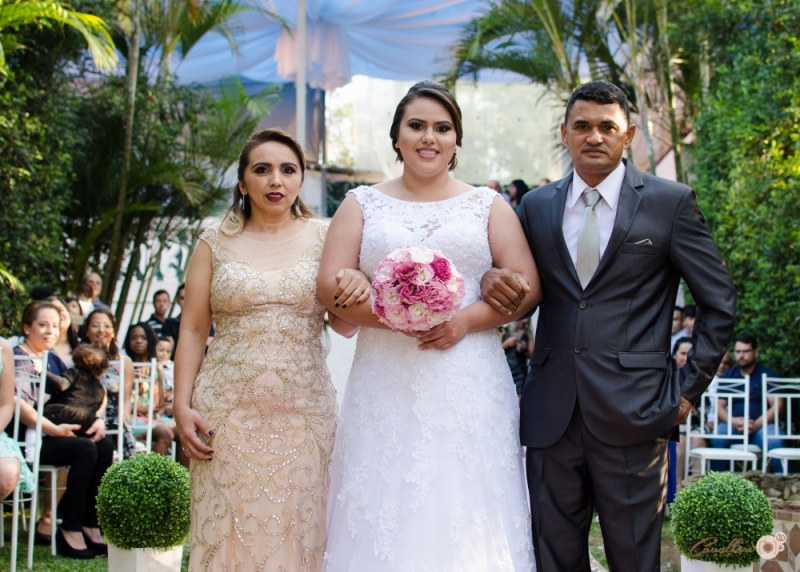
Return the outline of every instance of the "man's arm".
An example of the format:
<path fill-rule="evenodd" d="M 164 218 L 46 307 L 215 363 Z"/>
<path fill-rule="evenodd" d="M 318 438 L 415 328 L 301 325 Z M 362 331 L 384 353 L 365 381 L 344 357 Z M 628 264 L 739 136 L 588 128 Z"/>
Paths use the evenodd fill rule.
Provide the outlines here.
<path fill-rule="evenodd" d="M 697 205 L 694 193 L 690 188 L 681 200 L 673 220 L 670 253 L 671 259 L 690 290 L 699 311 L 693 329 L 693 347 L 689 354 L 687 363 L 680 371 L 681 395 L 692 403 L 696 403 L 713 378 L 723 354 L 732 337 L 735 315 L 735 289 L 729 272 L 714 241 L 704 223 L 704 219 Z"/>

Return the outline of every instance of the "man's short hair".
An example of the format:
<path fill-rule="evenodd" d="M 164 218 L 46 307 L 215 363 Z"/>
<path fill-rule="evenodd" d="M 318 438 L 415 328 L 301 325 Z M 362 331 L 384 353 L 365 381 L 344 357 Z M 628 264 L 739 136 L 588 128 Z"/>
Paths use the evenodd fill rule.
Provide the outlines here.
<path fill-rule="evenodd" d="M 156 300 L 159 295 L 167 295 L 169 298 L 169 293 L 165 290 L 161 289 L 161 290 L 156 291 L 153 296 L 153 302 L 154 304 Z"/>
<path fill-rule="evenodd" d="M 45 286 L 37 286 L 31 289 L 31 299 L 35 301 L 41 301 L 45 300 L 54 296 L 54 291 L 51 287 Z"/>
<path fill-rule="evenodd" d="M 742 343 L 750 345 L 753 350 L 757 349 L 757 341 L 755 337 L 746 333 L 738 335 L 735 339 L 735 343 Z"/>
<path fill-rule="evenodd" d="M 684 312 L 684 308 L 680 306 L 676 305 L 674 307 L 674 311 L 676 311 L 680 312 L 683 317 Z"/>
<path fill-rule="evenodd" d="M 593 81 L 581 85 L 572 93 L 567 104 L 565 115 L 564 123 L 567 124 L 574 103 L 579 100 L 592 101 L 605 105 L 612 104 L 616 104 L 621 107 L 625 115 L 628 124 L 630 124 L 630 106 L 626 95 L 624 91 L 612 83 L 605 81 Z"/>
<path fill-rule="evenodd" d="M 684 307 L 683 312 L 684 317 L 687 317 L 696 318 L 697 313 L 697 309 L 696 305 L 688 305 Z"/>

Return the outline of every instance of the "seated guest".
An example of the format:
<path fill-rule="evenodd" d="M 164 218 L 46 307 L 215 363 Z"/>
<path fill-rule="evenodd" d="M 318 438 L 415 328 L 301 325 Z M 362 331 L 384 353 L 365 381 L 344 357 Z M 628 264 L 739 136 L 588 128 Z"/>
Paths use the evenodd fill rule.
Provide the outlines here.
<path fill-rule="evenodd" d="M 719 432 L 724 433 L 729 422 L 732 426 L 735 434 L 743 434 L 746 430 L 749 435 L 749 442 L 760 447 L 763 452 L 765 448 L 764 437 L 764 424 L 768 426 L 767 433 L 770 435 L 781 434 L 780 427 L 776 433 L 774 425 L 770 424 L 780 407 L 779 401 L 771 397 L 768 401 L 768 409 L 764 413 L 762 403 L 762 375 L 765 374 L 769 377 L 776 377 L 775 372 L 758 361 L 757 338 L 747 334 L 741 334 L 736 338 L 734 348 L 734 358 L 736 365 L 725 372 L 720 378 L 726 379 L 750 377 L 749 386 L 749 403 L 745 404 L 742 399 L 733 399 L 731 412 L 727 411 L 725 400 L 718 400 Z M 711 439 L 711 447 L 730 447 L 731 440 Z M 784 447 L 784 441 L 780 439 L 769 439 L 769 449 Z M 727 463 L 723 461 L 713 461 L 711 468 L 715 470 L 725 470 Z M 780 460 L 773 459 L 771 463 L 774 471 L 781 471 Z"/>
<path fill-rule="evenodd" d="M 683 314 L 682 327 L 687 333 L 686 337 L 693 338 L 693 331 L 697 313 L 697 309 L 696 305 L 688 305 L 683 308 Z"/>
<path fill-rule="evenodd" d="M 57 552 L 63 556 L 84 559 L 107 553 L 107 548 L 98 529 L 95 500 L 100 481 L 111 461 L 114 447 L 109 440 L 105 440 L 105 422 L 96 418 L 83 437 L 75 437 L 73 432 L 81 429 L 80 425 L 62 424 L 56 426 L 50 422 L 45 426 L 43 418 L 43 430 L 47 436 L 42 440 L 40 459 L 41 464 L 69 467 L 66 490 L 59 503 L 58 514 L 62 521 L 56 540 Z M 55 345 L 60 327 L 60 313 L 58 308 L 49 302 L 33 302 L 24 309 L 22 320 L 24 342 L 13 350 L 16 355 L 40 356 Z M 59 391 L 58 380 L 53 381 L 53 376 L 62 377 L 68 369 L 52 350 L 48 362 L 48 372 L 54 375 L 48 377 L 47 392 L 53 395 Z M 24 392 L 19 396 L 28 407 L 21 409 L 21 422 L 30 427 L 35 425 L 35 404 L 39 397 L 38 392 Z M 49 543 L 50 523 L 43 517 L 36 526 L 41 540 Z M 38 373 L 39 364 L 29 362 L 30 375 Z"/>
<path fill-rule="evenodd" d="M 174 386 L 174 364 L 171 359 L 173 348 L 173 342 L 168 338 L 164 337 L 160 337 L 156 345 L 156 357 L 159 363 L 158 365 L 165 392 L 166 391 L 172 390 Z"/>
<path fill-rule="evenodd" d="M 499 194 L 508 205 L 511 200 L 508 194 L 503 191 L 502 186 L 498 180 L 493 179 L 488 181 L 485 186 L 493 190 Z"/>
<path fill-rule="evenodd" d="M 529 190 L 529 188 L 523 180 L 518 179 L 513 181 L 509 184 L 508 191 L 510 198 L 510 206 L 516 210 L 519 206 L 524 196 Z"/>
<path fill-rule="evenodd" d="M 78 346 L 80 342 L 77 331 L 73 323 L 72 316 L 67 307 L 66 302 L 54 296 L 46 300 L 59 309 L 60 317 L 60 323 L 59 336 L 53 350 L 62 360 L 68 367 L 72 367 L 72 351 Z"/>
<path fill-rule="evenodd" d="M 166 316 L 171 304 L 169 293 L 165 290 L 158 290 L 153 297 L 154 312 L 147 321 L 147 322 L 153 329 L 156 335 L 160 338 L 163 334 L 163 327 L 166 320 Z"/>
<path fill-rule="evenodd" d="M 528 363 L 532 350 L 532 346 L 527 328 L 528 320 L 523 319 L 511 325 L 511 329 L 504 333 L 502 339 L 502 347 L 505 351 L 507 363 L 511 371 L 516 390 L 517 395 L 521 396 L 528 370 Z"/>
<path fill-rule="evenodd" d="M 180 333 L 181 313 L 177 317 L 166 320 L 162 330 L 163 336 L 168 337 L 173 341 L 173 353 L 172 358 L 174 359 L 176 349 L 178 345 L 178 338 Z M 185 284 L 181 283 L 177 289 L 175 301 L 182 310 L 185 296 Z M 212 322 L 206 346 L 210 344 L 216 334 L 214 323 L 212 317 Z"/>
<path fill-rule="evenodd" d="M 21 482 L 21 492 L 32 493 L 36 487 L 36 483 L 32 473 L 22 455 L 19 447 L 9 434 L 4 431 L 0 431 L 0 500 L 4 499 L 12 493 L 18 482 Z M 15 366 L 13 350 L 10 344 L 3 340 L 0 343 L 0 428 L 5 429 L 9 424 L 14 414 L 15 404 Z"/>
<path fill-rule="evenodd" d="M 683 327 L 684 309 L 680 306 L 675 305 L 673 313 L 672 330 L 670 347 L 674 354 L 674 352 L 677 341 L 682 338 L 691 338 L 689 331 Z"/>
<path fill-rule="evenodd" d="M 683 488 L 682 482 L 685 470 L 686 443 L 685 426 L 680 426 L 680 439 L 677 443 L 673 441 L 670 442 L 670 479 L 674 479 L 674 491 L 672 496 Z M 676 340 L 673 352 L 673 367 L 677 370 L 684 366 L 688 359 L 688 354 L 692 347 L 692 341 L 689 337 L 684 337 Z M 705 447 L 706 443 L 704 439 L 697 437 L 692 437 L 691 446 L 693 448 Z M 675 499 L 670 496 L 668 491 L 668 503 Z M 672 474 L 674 466 L 674 475 Z"/>

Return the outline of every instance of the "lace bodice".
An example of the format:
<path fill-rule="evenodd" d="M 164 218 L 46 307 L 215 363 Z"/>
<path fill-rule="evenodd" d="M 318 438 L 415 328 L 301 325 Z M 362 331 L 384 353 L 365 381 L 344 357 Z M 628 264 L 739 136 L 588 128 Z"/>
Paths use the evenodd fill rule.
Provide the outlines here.
<path fill-rule="evenodd" d="M 498 197 L 497 193 L 485 187 L 477 188 L 447 200 L 431 202 L 410 202 L 393 198 L 371 187 L 362 186 L 349 192 L 354 194 L 361 207 L 364 225 L 360 257 L 360 269 L 371 278 L 381 262 L 389 252 L 398 247 L 421 245 L 440 250 L 453 262 L 464 278 L 466 289 L 462 307 L 475 302 L 480 298 L 480 279 L 493 265 L 487 230 L 489 215 L 493 200 Z"/>

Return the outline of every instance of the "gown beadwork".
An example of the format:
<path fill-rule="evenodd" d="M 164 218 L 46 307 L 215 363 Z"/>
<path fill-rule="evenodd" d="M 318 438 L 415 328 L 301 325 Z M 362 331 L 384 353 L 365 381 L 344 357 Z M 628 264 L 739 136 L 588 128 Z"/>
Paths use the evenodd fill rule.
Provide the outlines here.
<path fill-rule="evenodd" d="M 321 339 L 325 309 L 317 300 L 316 279 L 327 224 L 311 218 L 302 231 L 287 241 L 265 243 L 240 236 L 230 237 L 211 227 L 200 236 L 211 247 L 213 254 L 210 302 L 217 329 L 194 385 L 192 407 L 204 416 L 213 430 L 211 461 L 192 461 L 191 545 L 190 572 L 319 572 L 326 540 L 325 519 L 330 460 L 338 409 Z"/>
<path fill-rule="evenodd" d="M 328 541 L 323 572 L 533 572 L 534 567 L 531 526 L 518 432 L 519 412 L 514 383 L 496 330 L 470 334 L 449 350 L 418 350 L 416 339 L 384 329 L 364 328 L 359 332 L 355 357 L 344 395 L 334 450 L 328 508 Z M 493 266 L 488 237 L 489 212 L 498 194 L 486 188 L 473 189 L 449 200 L 425 203 L 400 201 L 367 186 L 353 190 L 364 220 L 359 269 L 372 278 L 379 263 L 396 247 L 422 245 L 442 251 L 455 265 L 465 279 L 466 292 L 462 307 L 480 300 L 480 277 Z"/>

